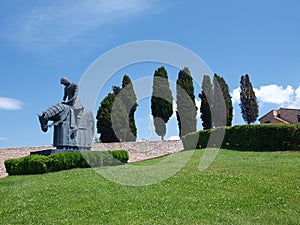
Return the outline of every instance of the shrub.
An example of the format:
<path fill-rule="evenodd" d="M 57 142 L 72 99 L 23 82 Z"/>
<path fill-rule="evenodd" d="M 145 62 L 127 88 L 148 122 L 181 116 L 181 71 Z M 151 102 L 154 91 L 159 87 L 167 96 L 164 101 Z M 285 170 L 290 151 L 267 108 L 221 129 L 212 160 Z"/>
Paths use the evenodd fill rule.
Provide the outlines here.
<path fill-rule="evenodd" d="M 85 160 L 86 164 L 87 162 L 88 167 L 100 167 L 104 165 L 103 162 L 103 158 L 105 154 L 108 154 L 105 152 L 83 152 L 82 155 Z"/>
<path fill-rule="evenodd" d="M 200 131 L 193 133 L 187 135 L 182 138 L 185 149 L 189 149 L 193 148 L 196 142 L 196 148 L 214 147 L 214 142 L 212 139 L 208 147 L 209 136 L 215 132 L 220 132 L 222 135 L 222 129 L 225 129 L 225 134 L 223 142 L 221 146 L 223 148 L 227 148 L 241 150 L 267 151 L 288 150 L 300 150 L 300 125 L 272 124 L 259 124 L 255 125 L 240 125 L 232 127 L 222 127 L 210 130 Z M 218 133 L 213 134 L 218 136 Z"/>
<path fill-rule="evenodd" d="M 24 164 L 23 168 L 25 172 L 26 170 L 26 174 L 41 174 L 46 172 L 47 170 L 46 161 L 47 163 L 47 157 L 40 155 L 33 155 L 24 159 Z"/>
<path fill-rule="evenodd" d="M 10 160 L 5 160 L 5 162 L 4 162 L 6 170 L 9 175 L 13 175 L 22 174 L 22 170 L 20 164 L 20 163 L 22 159 L 8 159 Z"/>
<path fill-rule="evenodd" d="M 47 172 L 47 168 L 46 161 L 47 163 L 47 158 L 46 156 L 38 155 L 31 155 L 30 156 L 22 157 L 24 158 L 6 160 L 5 163 L 6 170 L 9 175 L 16 175 L 35 174 L 41 174 Z"/>
<path fill-rule="evenodd" d="M 108 153 L 112 155 L 114 159 L 114 163 L 118 164 L 127 163 L 128 159 L 129 161 L 129 156 L 127 151 L 121 150 L 115 150 L 113 151 L 108 151 Z"/>
<path fill-rule="evenodd" d="M 47 167 L 49 172 L 55 171 L 66 170 L 76 168 L 86 168 L 90 166 L 88 164 L 80 152 L 64 152 L 62 153 L 58 153 L 48 156 Z"/>
<path fill-rule="evenodd" d="M 206 130 L 201 130 L 203 131 L 193 132 L 186 135 L 182 138 L 183 144 L 185 150 L 189 150 L 199 148 L 199 143 L 200 139 L 199 137 L 201 132 L 201 136 L 204 136 L 204 133 L 208 131 Z M 203 141 L 203 138 L 202 139 Z"/>
<path fill-rule="evenodd" d="M 102 152 L 98 151 L 84 152 L 68 152 L 56 153 L 49 156 L 37 155 L 32 155 L 21 158 L 15 159 L 6 160 L 5 163 L 6 170 L 9 175 L 39 174 L 43 173 L 50 172 L 79 168 L 97 167 L 106 166 L 119 165 L 127 162 L 129 157 L 128 156 L 128 152 L 123 150 L 115 150 L 117 151 Z"/>
<path fill-rule="evenodd" d="M 113 150 L 115 151 L 101 152 L 83 152 L 82 154 L 85 159 L 90 166 L 93 167 L 109 166 L 114 165 L 120 165 L 127 162 L 129 158 L 128 152 L 124 150 Z"/>

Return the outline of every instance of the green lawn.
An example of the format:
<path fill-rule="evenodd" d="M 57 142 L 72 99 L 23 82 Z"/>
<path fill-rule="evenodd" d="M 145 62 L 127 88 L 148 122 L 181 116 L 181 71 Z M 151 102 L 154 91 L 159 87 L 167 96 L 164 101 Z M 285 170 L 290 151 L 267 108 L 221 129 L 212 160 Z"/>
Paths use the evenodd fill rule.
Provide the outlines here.
<path fill-rule="evenodd" d="M 120 185 L 107 180 L 98 174 L 92 169 L 78 169 L 41 175 L 19 176 L 12 176 L 0 180 L 1 203 L 0 208 L 0 224 L 300 224 L 300 152 L 278 152 L 264 153 L 221 150 L 209 168 L 203 172 L 198 171 L 199 162 L 204 150 L 197 150 L 185 168 L 172 177 L 160 183 L 153 185 L 138 187 Z M 137 164 L 137 166 L 153 164 L 162 160 L 162 158 Z"/>

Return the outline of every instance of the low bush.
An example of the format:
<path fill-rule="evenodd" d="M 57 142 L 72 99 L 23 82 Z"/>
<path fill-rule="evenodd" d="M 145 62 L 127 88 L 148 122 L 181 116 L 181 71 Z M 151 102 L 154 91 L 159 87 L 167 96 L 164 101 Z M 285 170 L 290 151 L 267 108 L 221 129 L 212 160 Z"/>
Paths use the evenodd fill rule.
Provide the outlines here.
<path fill-rule="evenodd" d="M 127 162 L 129 158 L 127 151 L 121 150 L 117 150 L 113 151 L 103 152 L 98 151 L 84 152 L 68 152 L 56 153 L 49 156 L 37 155 L 32 155 L 21 158 L 7 160 L 3 163 L 5 163 L 6 170 L 9 175 L 41 174 L 43 173 L 50 172 L 79 168 L 97 167 L 106 166 L 120 165 Z"/>
<path fill-rule="evenodd" d="M 112 151 L 108 151 L 108 153 L 112 155 L 114 159 L 114 163 L 118 164 L 121 163 L 127 163 L 128 159 L 129 161 L 129 156 L 127 151 L 121 150 L 116 150 Z"/>
<path fill-rule="evenodd" d="M 104 165 L 103 160 L 105 154 L 108 154 L 105 152 L 101 152 L 101 154 L 98 153 L 100 152 L 83 152 L 82 155 L 85 161 L 89 166 L 90 167 L 100 167 Z"/>
<path fill-rule="evenodd" d="M 6 170 L 9 175 L 16 175 L 35 174 L 41 174 L 46 172 L 47 171 L 47 167 L 46 162 L 47 162 L 47 158 L 46 156 L 38 155 L 31 155 L 30 156 L 22 157 L 24 158 L 6 160 L 4 163 L 5 163 Z"/>
<path fill-rule="evenodd" d="M 232 127 L 222 127 L 214 129 L 201 131 L 196 132 L 188 134 L 182 138 L 183 144 L 185 149 L 193 149 L 198 148 L 215 147 L 215 145 L 218 145 L 218 138 L 223 138 L 224 129 L 225 129 L 225 133 L 223 141 L 220 147 L 241 150 L 267 151 L 290 150 L 300 150 L 300 125 L 272 124 L 258 124 L 256 125 L 240 125 Z M 215 136 L 215 140 L 209 138 L 212 136 Z"/>
<path fill-rule="evenodd" d="M 77 168 L 87 168 L 90 166 L 89 165 L 84 158 L 80 152 L 65 152 L 61 153 L 57 153 L 49 156 L 48 155 L 47 168 L 49 172 L 64 170 L 72 169 Z M 100 154 L 102 153 L 97 153 Z"/>

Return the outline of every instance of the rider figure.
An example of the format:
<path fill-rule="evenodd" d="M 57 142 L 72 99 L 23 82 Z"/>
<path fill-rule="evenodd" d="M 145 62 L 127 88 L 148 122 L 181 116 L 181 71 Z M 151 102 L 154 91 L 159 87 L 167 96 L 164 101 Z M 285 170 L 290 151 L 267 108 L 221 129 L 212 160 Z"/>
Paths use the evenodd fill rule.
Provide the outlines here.
<path fill-rule="evenodd" d="M 77 130 L 78 128 L 77 120 L 82 112 L 84 108 L 81 103 L 78 97 L 78 85 L 69 81 L 66 77 L 62 77 L 60 83 L 63 84 L 65 86 L 64 91 L 63 104 L 66 104 L 72 107 L 75 115 L 71 115 L 71 118 L 75 118 L 75 122 L 72 126 L 73 129 L 74 127 L 74 130 Z"/>

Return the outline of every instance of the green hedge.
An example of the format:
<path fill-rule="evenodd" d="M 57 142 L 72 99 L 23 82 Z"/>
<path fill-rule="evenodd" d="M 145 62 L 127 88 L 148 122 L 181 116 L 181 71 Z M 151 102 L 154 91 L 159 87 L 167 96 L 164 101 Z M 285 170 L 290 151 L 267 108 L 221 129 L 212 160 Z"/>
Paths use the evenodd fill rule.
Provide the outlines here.
<path fill-rule="evenodd" d="M 32 155 L 21 158 L 7 160 L 3 163 L 5 163 L 6 170 L 9 175 L 17 175 L 36 174 L 40 174 L 50 172 L 72 169 L 77 168 L 83 168 L 96 167 L 107 166 L 120 165 L 127 162 L 129 158 L 128 152 L 123 150 L 116 150 L 114 151 L 102 152 L 98 151 L 84 152 L 66 152 L 53 154 L 49 156 L 37 155 Z"/>
<path fill-rule="evenodd" d="M 208 144 L 209 138 L 213 135 L 217 136 L 219 132 L 220 139 L 225 128 L 225 134 L 224 139 L 220 147 L 225 148 L 240 150 L 267 151 L 292 150 L 300 150 L 300 125 L 272 124 L 258 124 L 256 125 L 240 125 L 232 127 L 223 127 L 209 130 L 205 130 L 192 133 L 187 135 L 182 138 L 183 144 L 185 149 L 196 149 L 209 147 L 213 147 L 217 144 L 211 140 L 209 146 Z"/>
<path fill-rule="evenodd" d="M 6 160 L 4 163 L 6 168 L 6 170 L 9 175 L 26 174 L 38 174 L 45 173 L 47 170 L 47 166 L 46 161 L 47 163 L 47 158 L 46 156 L 38 155 L 30 155 L 32 156 L 27 156 L 22 158 Z"/>

